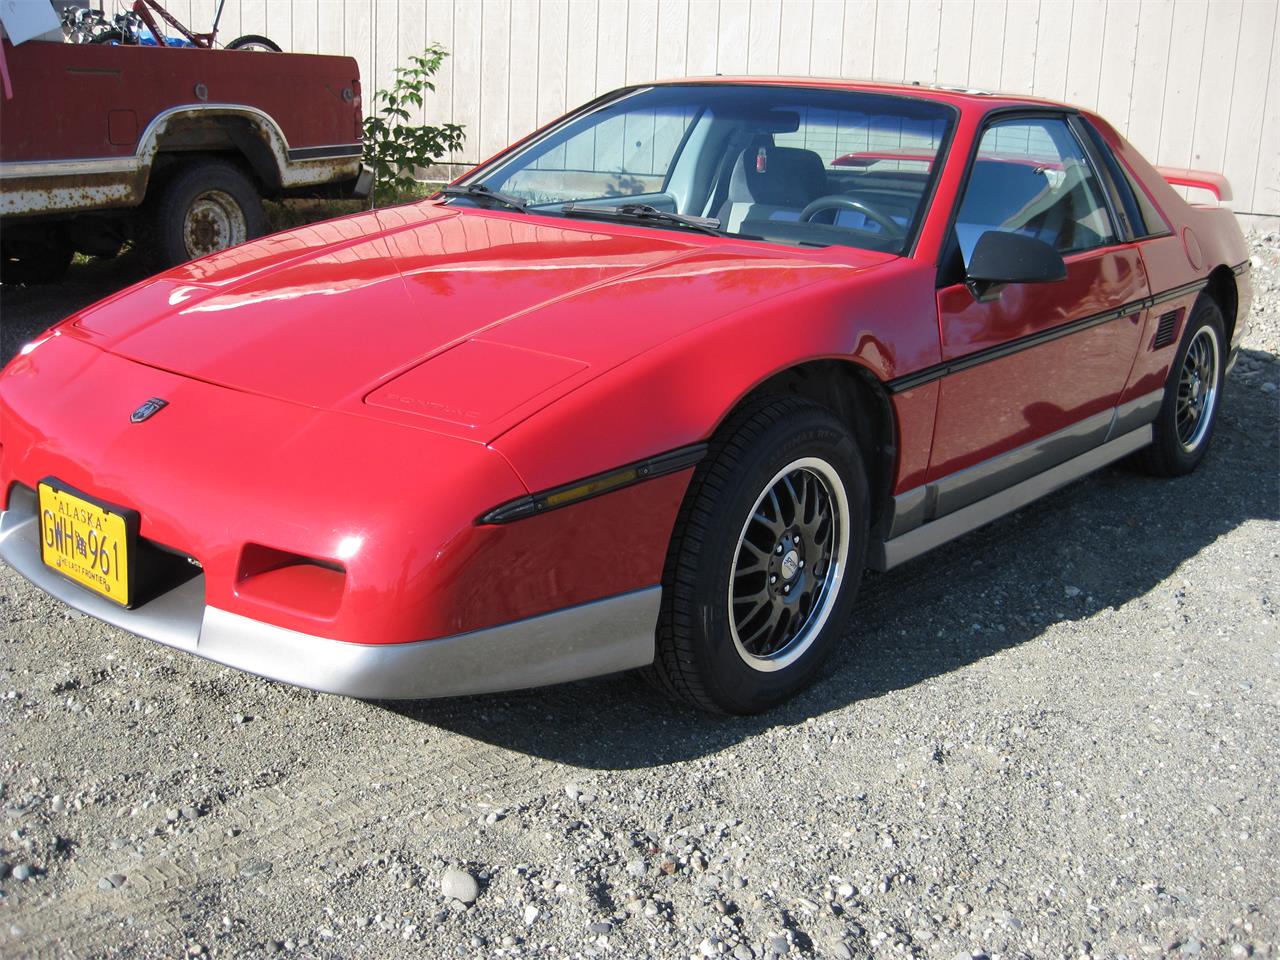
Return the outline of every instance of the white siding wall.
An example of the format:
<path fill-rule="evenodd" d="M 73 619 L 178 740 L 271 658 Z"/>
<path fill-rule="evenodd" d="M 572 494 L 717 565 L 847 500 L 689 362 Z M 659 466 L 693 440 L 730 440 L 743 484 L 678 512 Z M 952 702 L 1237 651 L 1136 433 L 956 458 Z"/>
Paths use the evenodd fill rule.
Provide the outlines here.
<path fill-rule="evenodd" d="M 1238 213 L 1280 215 L 1280 0 L 227 0 L 221 37 L 264 32 L 290 51 L 350 54 L 359 60 L 368 103 L 373 90 L 388 84 L 395 65 L 433 40 L 443 43 L 451 54 L 423 114 L 435 122 L 450 119 L 466 126 L 467 146 L 452 160 L 473 163 L 600 92 L 646 79 L 709 74 L 791 74 L 940 82 L 1061 99 L 1100 111 L 1156 163 L 1224 171 L 1234 187 Z M 167 7 L 187 23 L 206 29 L 216 0 L 166 0 Z"/>

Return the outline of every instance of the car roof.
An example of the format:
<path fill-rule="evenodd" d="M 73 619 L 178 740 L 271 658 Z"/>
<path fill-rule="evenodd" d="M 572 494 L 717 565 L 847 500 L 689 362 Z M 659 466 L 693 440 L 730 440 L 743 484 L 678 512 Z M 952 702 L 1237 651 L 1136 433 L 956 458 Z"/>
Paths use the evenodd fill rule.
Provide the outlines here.
<path fill-rule="evenodd" d="M 837 78 L 786 76 L 716 76 L 692 77 L 657 81 L 654 85 L 703 84 L 789 86 L 862 91 L 926 99 L 950 104 L 966 112 L 984 113 L 994 108 L 1013 106 L 1044 107 L 1058 109 L 1076 109 L 1060 102 L 1036 97 L 989 92 L 977 89 L 930 82 L 894 82 Z"/>

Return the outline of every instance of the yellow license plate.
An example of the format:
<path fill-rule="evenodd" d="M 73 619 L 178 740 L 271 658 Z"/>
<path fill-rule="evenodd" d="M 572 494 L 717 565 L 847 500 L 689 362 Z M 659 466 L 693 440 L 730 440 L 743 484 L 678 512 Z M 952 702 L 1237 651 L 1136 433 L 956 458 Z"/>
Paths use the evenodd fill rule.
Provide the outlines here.
<path fill-rule="evenodd" d="M 126 607 L 131 604 L 130 565 L 130 548 L 137 521 L 136 512 L 109 508 L 52 482 L 45 481 L 38 484 L 39 495 L 42 559 L 46 565 L 85 587 Z"/>

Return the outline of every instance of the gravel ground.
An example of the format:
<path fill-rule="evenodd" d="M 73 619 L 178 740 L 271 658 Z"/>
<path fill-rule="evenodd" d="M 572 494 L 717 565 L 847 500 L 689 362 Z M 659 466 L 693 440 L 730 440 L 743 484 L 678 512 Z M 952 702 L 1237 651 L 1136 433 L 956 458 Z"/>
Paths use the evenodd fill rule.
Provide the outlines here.
<path fill-rule="evenodd" d="M 1254 325 L 1228 388 L 1213 452 L 1194 477 L 1160 482 L 1111 468 L 865 586 L 847 643 L 826 679 L 789 705 L 759 719 L 712 719 L 660 701 L 639 681 L 623 676 L 528 693 L 398 705 L 358 702 L 286 688 L 174 653 L 78 614 L 0 568 L 0 955 L 73 956 L 721 957 L 1275 957 L 1280 951 L 1280 448 L 1280 236 L 1254 237 Z M 6 352 L 18 329 L 54 320 L 75 303 L 5 291 Z M 101 265 L 88 265 L 67 286 L 71 299 L 101 295 Z"/>

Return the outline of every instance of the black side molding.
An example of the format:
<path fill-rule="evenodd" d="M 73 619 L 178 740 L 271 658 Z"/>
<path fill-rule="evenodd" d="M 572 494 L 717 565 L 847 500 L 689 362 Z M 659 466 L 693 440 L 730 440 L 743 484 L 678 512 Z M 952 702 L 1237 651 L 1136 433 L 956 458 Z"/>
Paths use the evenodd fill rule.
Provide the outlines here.
<path fill-rule="evenodd" d="M 708 447 L 707 443 L 698 443 L 670 451 L 608 471 L 506 502 L 488 511 L 476 521 L 480 524 L 503 524 L 546 512 L 694 466 L 705 457 Z"/>
<path fill-rule="evenodd" d="M 1143 309 L 1202 290 L 1209 284 L 1206 278 L 1175 287 L 1145 298 L 1127 303 L 1117 308 L 1081 318 L 1001 344 L 934 365 L 889 381 L 886 386 L 890 393 L 900 393 L 942 378 L 950 374 L 1017 353 L 1135 313 Z M 1248 261 L 1232 270 L 1242 272 L 1248 269 Z"/>

